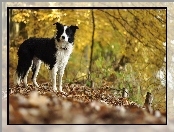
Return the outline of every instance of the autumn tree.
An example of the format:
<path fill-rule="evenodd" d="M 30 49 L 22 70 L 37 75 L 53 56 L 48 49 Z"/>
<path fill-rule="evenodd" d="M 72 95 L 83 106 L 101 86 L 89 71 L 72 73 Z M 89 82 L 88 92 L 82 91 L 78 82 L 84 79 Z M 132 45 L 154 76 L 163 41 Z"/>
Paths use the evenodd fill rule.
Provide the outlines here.
<path fill-rule="evenodd" d="M 141 104 L 144 102 L 145 96 L 148 91 L 155 95 L 154 102 L 155 100 L 154 108 L 161 108 L 165 109 L 165 101 L 164 101 L 166 90 L 166 85 L 161 83 L 161 79 L 157 77 L 159 71 L 166 68 L 166 64 L 164 60 L 166 53 L 166 9 L 10 9 L 10 35 L 11 33 L 10 42 L 10 56 L 9 61 L 10 67 L 10 71 L 14 71 L 17 61 L 16 53 L 19 46 L 27 37 L 53 37 L 55 32 L 55 27 L 52 25 L 57 21 L 67 25 L 78 25 L 80 30 L 77 33 L 75 39 L 75 47 L 65 72 L 64 82 L 81 83 L 84 85 L 90 85 L 88 80 L 89 70 L 90 72 L 90 78 L 94 84 L 94 88 L 99 88 L 103 85 L 107 85 L 112 90 L 114 94 L 118 95 L 118 91 L 126 87 L 130 92 L 130 98 L 135 101 L 139 102 Z M 45 81 L 48 77 L 48 70 L 42 67 L 38 77 L 40 81 Z M 15 29 L 19 28 L 19 32 L 16 36 Z M 164 77 L 163 80 L 166 80 L 165 74 L 165 70 L 163 70 Z M 10 72 L 10 80 L 12 77 L 12 72 Z"/>

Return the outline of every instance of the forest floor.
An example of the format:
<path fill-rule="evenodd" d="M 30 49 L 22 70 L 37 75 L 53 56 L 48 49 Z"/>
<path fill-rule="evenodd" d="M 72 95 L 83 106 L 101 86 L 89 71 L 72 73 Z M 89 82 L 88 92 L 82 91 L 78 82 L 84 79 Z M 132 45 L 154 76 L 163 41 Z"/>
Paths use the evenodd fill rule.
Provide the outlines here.
<path fill-rule="evenodd" d="M 165 113 L 161 113 L 158 111 L 154 111 L 150 113 L 144 108 L 136 103 L 131 101 L 127 98 L 117 97 L 115 96 L 109 91 L 107 86 L 103 86 L 102 88 L 98 89 L 89 88 L 89 87 L 78 84 L 66 84 L 63 89 L 65 93 L 58 92 L 54 92 L 51 87 L 49 83 L 42 83 L 39 88 L 36 88 L 31 85 L 27 88 L 20 87 L 14 88 L 10 88 L 9 93 L 9 124 L 166 124 L 166 117 Z"/>

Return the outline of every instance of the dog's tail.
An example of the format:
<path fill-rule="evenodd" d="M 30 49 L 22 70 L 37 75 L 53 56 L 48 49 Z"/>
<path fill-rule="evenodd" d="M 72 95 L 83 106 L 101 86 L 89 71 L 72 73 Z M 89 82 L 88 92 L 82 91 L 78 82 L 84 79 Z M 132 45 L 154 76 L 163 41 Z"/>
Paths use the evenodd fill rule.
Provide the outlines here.
<path fill-rule="evenodd" d="M 20 85 L 21 82 L 27 74 L 30 69 L 30 67 L 32 63 L 32 56 L 31 58 L 28 51 L 27 54 L 23 54 L 19 55 L 17 68 L 14 74 L 14 85 Z M 26 85 L 28 84 L 25 84 L 25 81 L 24 84 Z"/>
<path fill-rule="evenodd" d="M 25 61 L 23 62 L 24 59 L 20 59 L 22 58 L 20 57 L 19 56 L 18 63 L 16 70 L 13 75 L 14 83 L 15 86 L 19 86 L 21 82 L 24 77 L 24 69 L 23 68 L 25 64 Z"/>

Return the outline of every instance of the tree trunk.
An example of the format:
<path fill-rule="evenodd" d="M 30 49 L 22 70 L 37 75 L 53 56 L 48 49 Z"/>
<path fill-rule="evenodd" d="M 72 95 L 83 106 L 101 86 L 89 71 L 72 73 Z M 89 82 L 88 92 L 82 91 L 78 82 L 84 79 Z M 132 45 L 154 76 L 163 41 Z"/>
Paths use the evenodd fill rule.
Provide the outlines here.
<path fill-rule="evenodd" d="M 88 76 L 88 80 L 91 80 L 92 67 L 93 59 L 93 52 L 94 44 L 94 40 L 95 26 L 95 20 L 94 15 L 94 11 L 93 9 L 91 13 L 92 19 L 92 27 L 93 25 L 92 30 L 92 36 L 91 41 L 92 39 L 91 50 L 90 56 L 89 69 Z"/>

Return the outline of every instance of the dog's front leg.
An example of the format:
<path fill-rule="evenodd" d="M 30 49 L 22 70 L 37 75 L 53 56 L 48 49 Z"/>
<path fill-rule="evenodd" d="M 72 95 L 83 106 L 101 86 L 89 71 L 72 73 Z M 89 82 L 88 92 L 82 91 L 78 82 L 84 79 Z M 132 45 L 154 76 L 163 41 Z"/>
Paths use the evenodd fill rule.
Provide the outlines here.
<path fill-rule="evenodd" d="M 62 68 L 62 70 L 61 68 L 58 74 L 58 81 L 59 91 L 62 92 L 63 92 L 62 87 L 62 80 L 64 72 L 64 69 L 66 68 Z"/>
<path fill-rule="evenodd" d="M 58 79 L 59 91 L 62 92 L 62 79 L 63 75 L 59 73 L 58 75 Z"/>
<path fill-rule="evenodd" d="M 54 66 L 51 71 L 52 82 L 52 86 L 54 91 L 57 91 L 56 82 L 56 77 L 58 69 L 57 66 Z"/>

